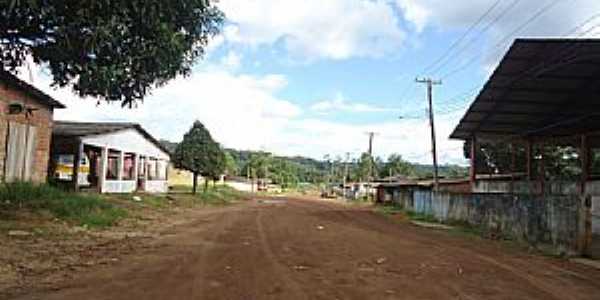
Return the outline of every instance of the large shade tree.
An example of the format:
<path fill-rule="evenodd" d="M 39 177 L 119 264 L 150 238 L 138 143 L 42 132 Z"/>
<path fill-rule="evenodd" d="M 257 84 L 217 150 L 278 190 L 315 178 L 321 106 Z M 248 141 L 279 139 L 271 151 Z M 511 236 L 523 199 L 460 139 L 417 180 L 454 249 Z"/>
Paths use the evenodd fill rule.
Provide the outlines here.
<path fill-rule="evenodd" d="M 45 65 L 51 73 L 54 85 L 62 87 L 70 85 L 81 96 L 90 96 L 111 101 L 118 101 L 128 106 L 145 97 L 152 88 L 163 84 L 179 75 L 189 75 L 194 61 L 203 55 L 210 39 L 221 31 L 224 15 L 211 0 L 133 0 L 123 1 L 101 0 L 70 0 L 64 1 L 42 0 L 0 0 L 0 65 L 4 71 L 15 72 L 31 56 L 35 63 Z"/>
<path fill-rule="evenodd" d="M 225 157 L 224 152 L 220 145 L 214 141 L 208 130 L 204 126 L 201 122 L 196 121 L 190 130 L 185 134 L 182 142 L 178 144 L 173 157 L 174 163 L 177 168 L 181 168 L 189 171 L 193 173 L 193 194 L 197 192 L 198 175 L 202 175 L 205 179 L 204 191 L 206 192 L 208 188 L 208 179 L 216 179 L 225 171 Z"/>

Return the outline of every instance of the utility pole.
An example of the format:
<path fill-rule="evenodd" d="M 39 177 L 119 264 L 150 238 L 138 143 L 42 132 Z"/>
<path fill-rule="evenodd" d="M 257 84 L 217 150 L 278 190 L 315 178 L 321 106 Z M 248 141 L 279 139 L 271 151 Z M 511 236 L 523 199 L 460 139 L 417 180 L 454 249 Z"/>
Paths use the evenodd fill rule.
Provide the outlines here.
<path fill-rule="evenodd" d="M 373 145 L 374 137 L 376 134 L 375 132 L 369 132 L 365 133 L 369 136 L 369 138 L 368 154 L 371 156 L 372 156 L 373 149 Z"/>
<path fill-rule="evenodd" d="M 373 155 L 373 146 L 374 138 L 377 133 L 375 132 L 368 132 L 366 133 L 369 137 L 368 154 L 370 159 L 369 166 L 368 176 L 367 191 L 367 197 L 369 197 L 370 193 L 370 185 L 373 180 L 373 166 L 374 162 Z"/>
<path fill-rule="evenodd" d="M 425 78 L 421 79 L 417 78 L 415 82 L 420 83 L 427 84 L 427 97 L 429 108 L 429 114 L 431 133 L 432 152 L 434 169 L 434 190 L 438 192 L 439 185 L 438 168 L 437 153 L 436 144 L 435 125 L 434 118 L 432 92 L 433 94 L 433 85 L 441 85 L 443 81 L 439 80 L 434 80 L 430 78 Z"/>
<path fill-rule="evenodd" d="M 348 173 L 348 163 L 350 155 L 350 154 L 348 151 L 346 154 L 346 158 L 344 162 L 344 167 L 345 167 L 344 171 L 343 184 L 343 192 L 344 190 L 343 198 L 346 199 L 346 188 Z"/>

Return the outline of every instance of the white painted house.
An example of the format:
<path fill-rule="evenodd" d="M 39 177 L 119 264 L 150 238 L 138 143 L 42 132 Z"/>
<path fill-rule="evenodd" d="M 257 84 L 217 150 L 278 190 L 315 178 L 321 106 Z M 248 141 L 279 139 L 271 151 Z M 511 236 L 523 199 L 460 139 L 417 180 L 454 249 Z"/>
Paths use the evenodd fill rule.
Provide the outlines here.
<path fill-rule="evenodd" d="M 153 193 L 164 193 L 168 191 L 168 170 L 170 159 L 169 152 L 153 137 L 138 124 L 132 123 L 95 123 L 63 122 L 59 121 L 54 123 L 50 173 L 50 177 L 59 178 L 59 173 L 67 171 L 72 174 L 66 179 L 77 191 L 81 188 L 89 188 L 96 189 L 101 193 L 130 193 L 138 191 Z M 66 160 L 73 162 L 68 165 L 58 163 Z"/>

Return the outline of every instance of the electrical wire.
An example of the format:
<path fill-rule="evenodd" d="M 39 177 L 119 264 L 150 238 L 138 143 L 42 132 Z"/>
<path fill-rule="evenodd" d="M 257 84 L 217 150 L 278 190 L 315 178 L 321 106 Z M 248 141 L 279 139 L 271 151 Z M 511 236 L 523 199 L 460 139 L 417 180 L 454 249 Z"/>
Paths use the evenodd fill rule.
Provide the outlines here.
<path fill-rule="evenodd" d="M 477 20 L 477 21 L 470 26 L 449 48 L 445 51 L 443 55 L 442 55 L 431 64 L 422 70 L 424 71 L 420 72 L 423 74 L 427 72 L 432 68 L 442 61 L 461 43 L 478 25 L 482 23 L 485 18 L 500 4 L 501 0 L 497 0 L 494 4 L 487 9 Z"/>
<path fill-rule="evenodd" d="M 492 28 L 492 26 L 498 22 L 501 19 L 522 0 L 515 0 L 501 12 L 498 16 L 489 23 L 481 30 L 480 30 L 478 34 L 462 47 L 460 49 L 455 55 L 455 57 L 459 57 L 457 56 L 471 47 L 471 46 L 476 45 L 475 42 L 485 33 Z M 435 74 L 442 70 L 446 66 L 453 60 L 450 58 L 433 70 L 432 73 Z"/>

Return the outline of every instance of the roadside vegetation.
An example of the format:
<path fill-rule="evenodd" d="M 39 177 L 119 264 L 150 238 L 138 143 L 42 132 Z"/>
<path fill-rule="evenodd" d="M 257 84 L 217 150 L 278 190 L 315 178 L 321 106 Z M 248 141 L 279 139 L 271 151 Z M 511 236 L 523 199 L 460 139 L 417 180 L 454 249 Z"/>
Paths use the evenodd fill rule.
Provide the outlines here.
<path fill-rule="evenodd" d="M 449 220 L 445 222 L 441 222 L 433 215 L 404 210 L 400 207 L 395 205 L 384 205 L 375 207 L 375 211 L 389 217 L 402 220 L 436 224 L 443 224 L 451 227 L 448 231 L 454 234 L 476 236 L 482 237 L 485 235 L 483 230 L 466 222 L 462 221 Z"/>
<path fill-rule="evenodd" d="M 170 197 L 176 198 L 179 201 L 186 201 L 193 205 L 214 205 L 218 206 L 223 205 L 232 204 L 239 201 L 244 200 L 249 198 L 249 194 L 244 192 L 238 191 L 228 186 L 222 185 L 208 186 L 205 192 L 194 194 L 192 190 L 194 188 L 187 186 L 175 186 L 171 188 L 171 193 Z"/>
<path fill-rule="evenodd" d="M 105 201 L 100 196 L 89 194 L 77 194 L 64 191 L 49 185 L 36 185 L 29 183 L 5 183 L 0 186 L 0 210 L 2 215 L 13 215 L 19 210 L 24 210 L 32 212 L 48 212 L 56 218 L 86 226 L 93 227 L 105 227 L 113 225 L 119 220 L 127 216 L 127 212 L 125 210 Z"/>

